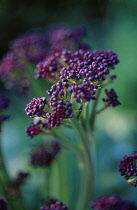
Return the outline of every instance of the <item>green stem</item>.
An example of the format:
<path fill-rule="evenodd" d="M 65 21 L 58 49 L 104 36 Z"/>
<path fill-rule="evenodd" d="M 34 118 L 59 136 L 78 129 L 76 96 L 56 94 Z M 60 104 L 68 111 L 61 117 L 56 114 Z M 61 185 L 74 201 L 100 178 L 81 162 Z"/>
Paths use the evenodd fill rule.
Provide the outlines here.
<path fill-rule="evenodd" d="M 57 175 L 58 185 L 57 184 L 58 188 L 59 200 L 60 200 L 64 203 L 66 203 L 66 204 L 70 209 L 72 206 L 72 197 L 71 199 L 72 193 L 73 191 L 71 183 L 70 185 L 71 181 L 71 178 L 68 173 L 66 166 L 66 160 L 68 160 L 68 158 L 64 157 L 64 161 L 63 159 L 64 153 L 62 157 L 61 155 L 56 159 L 57 167 L 57 173 L 58 171 Z"/>
<path fill-rule="evenodd" d="M 0 173 L 1 183 L 2 181 L 1 186 L 3 186 L 3 194 L 5 191 L 5 187 L 7 184 L 9 180 L 10 179 L 6 168 L 4 162 L 2 148 L 2 143 L 0 138 Z"/>
<path fill-rule="evenodd" d="M 78 147 L 80 146 L 78 146 L 73 143 L 69 141 L 68 141 L 61 136 L 63 135 L 61 135 L 56 132 L 52 130 L 52 135 L 58 139 L 64 146 L 74 151 L 81 152 L 81 148 Z"/>
<path fill-rule="evenodd" d="M 86 131 L 88 129 L 89 121 L 89 102 L 88 102 L 86 103 L 85 103 L 83 107 L 82 112 L 80 119 L 82 124 L 82 126 Z"/>
<path fill-rule="evenodd" d="M 44 169 L 45 179 L 46 177 L 45 183 L 44 190 L 43 188 L 44 194 L 44 198 L 48 200 L 48 199 L 50 196 L 50 178 L 51 172 L 50 174 L 51 170 L 50 165 L 49 167 Z"/>
<path fill-rule="evenodd" d="M 98 114 L 103 111 L 108 107 L 109 107 L 109 104 L 106 104 L 106 105 L 96 112 L 96 114 Z"/>
<path fill-rule="evenodd" d="M 96 96 L 97 98 L 94 102 L 93 100 L 92 107 L 92 108 L 90 120 L 90 124 L 89 127 L 90 125 L 89 131 L 90 129 L 92 133 L 94 129 L 95 119 L 96 113 L 96 109 L 98 102 L 99 97 L 101 90 L 101 88 L 100 88 L 98 89 L 97 90 Z"/>
<path fill-rule="evenodd" d="M 77 206 L 77 210 L 86 210 L 88 209 L 90 200 L 91 200 L 93 188 L 93 174 L 92 161 L 90 151 L 89 142 L 87 138 L 87 136 L 82 127 L 81 124 L 74 119 L 72 119 L 72 123 L 74 128 L 81 143 L 82 147 L 82 156 L 80 153 L 83 162 L 82 179 L 82 186 L 80 192 L 80 194 Z"/>
<path fill-rule="evenodd" d="M 63 200 L 65 189 L 66 191 L 66 186 L 64 186 L 63 181 L 63 173 L 61 160 L 59 158 L 57 159 L 56 160 L 57 165 L 58 179 L 58 186 L 59 192 L 60 200 Z"/>

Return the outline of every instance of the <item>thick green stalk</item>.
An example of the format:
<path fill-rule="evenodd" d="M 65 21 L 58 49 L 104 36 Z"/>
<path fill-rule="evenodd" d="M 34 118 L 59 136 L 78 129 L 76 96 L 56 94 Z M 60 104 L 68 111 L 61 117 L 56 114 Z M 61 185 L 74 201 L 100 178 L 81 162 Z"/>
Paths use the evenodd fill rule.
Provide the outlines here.
<path fill-rule="evenodd" d="M 78 148 L 80 147 L 75 144 L 69 141 L 68 141 L 62 137 L 63 136 L 57 133 L 58 132 L 53 131 L 53 128 L 52 131 L 52 135 L 58 139 L 62 144 L 64 146 L 72 150 L 77 152 L 81 152 L 81 148 Z"/>
<path fill-rule="evenodd" d="M 93 101 L 92 105 L 92 109 L 91 113 L 90 122 L 88 130 L 91 130 L 89 131 L 93 132 L 94 128 L 95 121 L 96 111 L 97 106 L 99 97 L 101 91 L 101 87 L 100 89 L 97 89 L 97 91 L 96 95 L 97 99 L 94 101 Z"/>
<path fill-rule="evenodd" d="M 67 204 L 68 207 L 68 203 L 69 205 L 71 201 L 70 196 L 71 185 L 69 184 L 68 183 L 70 179 L 69 176 L 65 176 L 67 175 L 65 169 L 66 168 L 65 165 L 66 165 L 65 163 L 66 157 L 64 161 L 63 159 L 64 153 L 62 157 L 61 155 L 62 155 L 61 153 L 60 156 L 56 159 L 57 175 L 57 179 L 58 185 L 57 183 L 58 191 L 58 199 L 62 201 L 62 202 Z"/>
<path fill-rule="evenodd" d="M 83 162 L 82 173 L 82 183 L 81 187 L 80 194 L 77 206 L 77 210 L 87 210 L 89 206 L 89 202 L 91 201 L 91 197 L 93 196 L 93 174 L 92 161 L 90 147 L 88 138 L 85 131 L 84 132 L 83 128 L 79 122 L 74 119 L 72 119 L 72 123 L 75 130 L 77 134 L 78 138 L 80 141 L 82 149 L 82 154 L 80 154 L 82 162 Z"/>
<path fill-rule="evenodd" d="M 57 161 L 58 177 L 59 187 L 59 195 L 61 200 L 64 200 L 66 197 L 66 192 L 67 190 L 67 195 L 68 195 L 70 191 L 69 186 L 65 186 L 64 184 L 63 175 L 64 173 L 62 167 L 62 161 L 58 158 L 59 159 L 55 161 Z M 51 134 L 59 140 L 62 145 L 68 149 L 72 150 L 72 151 L 77 153 L 78 154 L 82 155 L 82 151 L 80 146 L 79 148 L 79 145 L 75 145 L 77 144 L 71 142 L 67 140 L 63 137 L 62 133 L 56 131 L 56 129 L 52 129 Z"/>
<path fill-rule="evenodd" d="M 82 111 L 81 116 L 80 118 L 82 126 L 84 130 L 88 130 L 89 124 L 89 116 L 90 118 L 89 113 L 89 104 L 90 106 L 89 102 L 86 102 L 84 105 L 82 110 L 81 109 L 81 113 Z"/>
<path fill-rule="evenodd" d="M 50 174 L 51 171 L 51 167 L 49 166 L 45 168 L 44 171 L 45 179 L 46 177 L 45 184 L 43 190 L 44 194 L 44 198 L 48 200 L 50 196 L 50 180 L 51 172 Z"/>
<path fill-rule="evenodd" d="M 62 200 L 63 199 L 63 195 L 65 191 L 64 192 L 63 178 L 63 173 L 62 164 L 59 158 L 56 160 L 57 167 L 58 177 L 59 191 L 59 196 L 61 199 Z M 66 187 L 65 188 L 66 190 Z"/>

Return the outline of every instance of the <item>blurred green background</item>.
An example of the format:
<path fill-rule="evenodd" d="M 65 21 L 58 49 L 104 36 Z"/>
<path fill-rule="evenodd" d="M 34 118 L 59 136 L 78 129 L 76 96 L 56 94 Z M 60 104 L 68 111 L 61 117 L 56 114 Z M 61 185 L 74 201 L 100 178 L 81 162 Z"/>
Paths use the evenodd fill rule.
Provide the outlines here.
<path fill-rule="evenodd" d="M 117 170 L 119 161 L 121 160 L 123 155 L 130 155 L 132 152 L 137 150 L 137 75 L 137 0 L 89 0 L 55 0 L 44 0 L 39 1 L 31 0 L 22 0 L 17 1 L 13 0 L 0 0 L 0 56 L 2 57 L 8 50 L 9 42 L 28 30 L 35 28 L 45 28 L 52 24 L 64 24 L 70 27 L 74 27 L 81 24 L 87 28 L 87 36 L 85 39 L 92 47 L 92 49 L 111 49 L 119 55 L 120 62 L 116 68 L 115 72 L 118 77 L 111 86 L 115 87 L 122 105 L 114 109 L 110 109 L 101 114 L 97 119 L 95 135 L 96 145 L 97 164 L 98 172 L 96 196 L 116 194 L 120 196 L 124 199 L 136 201 L 136 189 L 126 183 L 126 181 L 119 174 Z M 12 98 L 11 105 L 9 111 L 12 117 L 9 121 L 5 122 L 3 129 L 3 144 L 5 159 L 7 160 L 8 168 L 13 177 L 18 169 L 27 168 L 29 149 L 30 145 L 37 140 L 30 140 L 26 135 L 24 129 L 29 123 L 29 119 L 25 114 L 24 109 L 29 99 L 22 99 L 21 104 L 19 99 L 13 93 L 9 93 Z"/>

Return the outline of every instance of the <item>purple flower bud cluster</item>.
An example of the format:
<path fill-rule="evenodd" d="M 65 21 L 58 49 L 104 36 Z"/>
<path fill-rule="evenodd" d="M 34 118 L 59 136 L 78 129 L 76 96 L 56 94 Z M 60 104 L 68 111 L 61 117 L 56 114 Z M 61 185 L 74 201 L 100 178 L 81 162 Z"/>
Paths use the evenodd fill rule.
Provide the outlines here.
<path fill-rule="evenodd" d="M 41 53 L 43 54 L 42 50 L 44 50 L 44 48 L 41 42 L 40 41 L 39 33 L 33 32 L 32 33 L 28 35 L 24 35 L 13 42 L 10 48 L 10 50 L 3 58 L 0 63 L 0 78 L 4 84 L 6 88 L 11 88 L 16 87 L 16 89 L 21 91 L 21 93 L 26 94 L 26 91 L 28 91 L 28 72 L 26 72 L 25 68 L 27 63 L 30 62 L 32 61 L 30 60 L 35 60 L 39 61 L 45 57 L 45 52 L 44 54 L 42 58 L 41 58 Z M 38 48 L 39 42 L 41 43 L 41 49 Z M 40 57 L 40 60 L 37 58 L 34 57 Z M 41 36 L 43 37 L 42 40 L 44 38 L 42 34 Z M 40 55 L 36 55 L 39 54 L 40 54 Z"/>
<path fill-rule="evenodd" d="M 35 152 L 37 153 L 33 153 L 31 157 L 31 165 L 41 167 L 49 166 L 52 161 L 52 155 L 43 148 L 40 149 L 42 150 Z"/>
<path fill-rule="evenodd" d="M 74 52 L 67 50 L 63 50 L 56 56 L 52 57 L 51 63 L 49 63 L 49 58 L 44 60 L 43 63 L 37 65 L 37 67 L 35 71 L 36 73 L 36 77 L 41 78 L 51 78 L 57 80 L 61 80 L 63 84 L 63 86 L 68 88 L 70 85 L 69 92 L 73 92 L 73 96 L 77 102 L 79 101 L 86 102 L 84 101 L 89 101 L 91 99 L 95 99 L 94 95 L 97 88 L 100 83 L 104 80 L 106 75 L 109 74 L 109 67 L 112 67 L 113 62 L 113 66 L 118 63 L 117 55 L 112 51 L 101 51 L 102 53 L 97 52 L 99 51 L 92 52 L 80 49 L 80 50 Z M 52 61 L 54 60 L 54 66 L 52 62 Z M 60 63 L 60 67 L 59 65 L 58 63 Z"/>
<path fill-rule="evenodd" d="M 16 89 L 17 90 L 24 94 L 28 91 L 28 78 L 25 73 L 25 66 L 23 62 L 14 54 L 15 53 L 11 51 L 5 55 L 0 62 L 0 79 L 3 83 L 6 88 L 9 89 L 10 89 L 15 87 Z"/>
<path fill-rule="evenodd" d="M 15 55 L 13 54 L 15 53 L 10 52 L 6 54 L 2 59 L 0 63 L 0 77 L 3 77 L 4 79 L 4 76 L 9 74 L 12 70 L 17 68 L 17 59 Z"/>
<path fill-rule="evenodd" d="M 61 123 L 63 120 L 64 119 L 72 118 L 73 116 L 72 110 L 71 108 L 72 104 L 70 102 L 66 102 L 66 103 L 61 100 L 58 101 L 54 103 L 57 105 L 53 105 L 55 106 L 51 108 L 54 110 L 52 113 L 48 113 L 46 114 L 47 120 L 46 119 L 47 125 L 47 129 L 51 129 L 53 127 L 58 127 Z"/>
<path fill-rule="evenodd" d="M 24 172 L 20 171 L 17 175 L 16 179 L 15 179 L 18 184 L 22 184 L 26 178 L 27 178 L 29 174 L 26 172 Z"/>
<path fill-rule="evenodd" d="M 49 69 L 49 66 L 51 71 L 53 68 L 53 73 L 54 73 L 52 76 L 52 72 L 50 72 L 51 77 L 53 76 L 53 79 L 54 77 L 55 71 L 59 75 L 59 71 L 61 71 L 60 73 L 60 77 L 61 79 L 66 78 L 70 79 L 71 78 L 78 77 L 78 78 L 87 76 L 88 77 L 90 76 L 86 73 L 89 73 L 89 66 L 92 62 L 92 53 L 89 51 L 82 50 L 76 51 L 73 54 L 73 51 L 63 49 L 60 53 L 55 53 L 54 56 L 52 55 L 51 63 L 48 62 L 50 61 L 49 57 L 44 60 L 41 66 L 37 65 L 36 73 L 37 73 L 39 77 L 40 72 L 41 74 L 41 78 L 45 78 L 46 74 L 47 71 L 48 73 L 48 70 L 45 66 L 47 67 L 47 63 L 48 63 L 48 67 Z M 53 66 L 52 60 L 54 60 L 55 65 Z M 61 64 L 57 66 L 57 62 Z M 45 73 L 44 70 L 45 67 L 45 70 L 46 72 Z M 58 66 L 60 67 L 59 69 Z M 59 76 L 58 78 L 59 81 Z M 37 78 L 37 75 L 36 76 Z"/>
<path fill-rule="evenodd" d="M 132 210 L 130 209 L 134 210 L 137 210 L 137 206 L 133 203 L 126 201 L 121 200 L 119 197 L 115 196 L 104 196 L 100 198 L 98 198 L 94 201 L 91 202 L 90 207 L 94 210 Z"/>
<path fill-rule="evenodd" d="M 8 196 L 6 197 L 15 198 L 20 197 L 20 189 L 21 185 L 25 183 L 26 180 L 29 175 L 27 172 L 19 172 L 16 177 L 17 178 L 15 178 L 12 180 L 10 182 L 7 187 L 5 191 L 5 194 Z"/>
<path fill-rule="evenodd" d="M 65 119 L 72 118 L 73 116 L 72 104 L 69 102 L 65 96 L 65 88 L 63 87 L 63 83 L 60 81 L 57 82 L 57 83 L 53 85 L 49 91 L 46 92 L 51 96 L 49 100 L 50 105 L 51 107 L 52 113 L 48 113 L 46 114 L 47 118 L 47 128 L 49 129 L 55 126 L 59 126 L 62 120 Z"/>
<path fill-rule="evenodd" d="M 50 55 L 55 52 L 59 52 L 63 49 L 70 49 L 70 48 L 74 50 L 81 48 L 89 49 L 89 46 L 83 43 L 82 40 L 83 36 L 85 36 L 84 29 L 83 31 L 82 27 L 72 29 L 68 27 L 62 26 L 54 26 L 47 29 L 48 30 L 34 31 L 28 32 L 24 34 L 12 42 L 11 49 L 17 55 L 26 62 L 30 62 L 36 64 L 40 61 L 41 61 L 49 55 Z"/>
<path fill-rule="evenodd" d="M 106 65 L 112 69 L 116 68 L 115 67 L 115 64 L 119 63 L 118 55 L 111 50 L 106 50 L 108 51 L 102 50 L 96 50 L 95 52 L 94 50 L 93 56 L 93 60 L 97 61 L 101 63 L 105 63 Z"/>
<path fill-rule="evenodd" d="M 9 105 L 9 101 L 1 92 L 0 94 L 0 133 L 1 131 L 1 126 L 3 122 L 4 121 L 9 118 L 9 116 L 5 116 L 4 112 L 5 110 Z"/>
<path fill-rule="evenodd" d="M 59 201 L 55 201 L 55 202 L 46 207 L 41 207 L 40 210 L 68 210 L 68 209 L 63 203 Z"/>
<path fill-rule="evenodd" d="M 79 102 L 83 103 L 92 100 L 90 99 L 94 100 L 97 98 L 93 95 L 97 92 L 94 89 L 94 85 L 90 84 L 88 81 L 84 81 L 83 83 L 79 85 L 73 84 L 72 85 L 70 89 L 69 88 L 69 92 L 71 92 L 73 97 L 74 97 L 76 102 L 81 103 Z"/>
<path fill-rule="evenodd" d="M 53 26 L 46 30 L 28 32 L 24 34 L 12 42 L 11 49 L 14 53 L 18 55 L 20 59 L 24 60 L 24 62 L 30 62 L 36 64 L 40 61 L 41 61 L 50 54 L 51 55 L 52 53 L 61 51 L 63 49 L 78 49 L 83 46 L 83 48 L 88 49 L 89 49 L 89 46 L 83 43 L 82 40 L 83 36 L 85 36 L 84 30 L 81 29 L 83 28 L 76 28 L 72 29 L 67 27 L 61 26 Z"/>
<path fill-rule="evenodd" d="M 39 145 L 36 150 L 36 151 L 33 152 L 31 156 L 31 165 L 39 167 L 45 167 L 50 165 L 53 161 L 57 155 L 59 153 L 61 148 L 60 143 L 56 140 L 50 140 L 52 141 L 48 141 L 43 145 Z"/>
<path fill-rule="evenodd" d="M 17 187 L 23 184 L 26 179 L 27 178 L 29 174 L 26 172 L 22 172 L 22 171 L 18 173 L 16 177 L 16 178 L 11 181 L 11 186 L 13 187 Z"/>
<path fill-rule="evenodd" d="M 47 125 L 46 123 L 47 129 L 51 129 L 53 127 L 58 127 L 64 119 L 72 118 L 73 116 L 72 109 L 70 108 L 71 104 L 68 108 L 65 103 L 64 105 L 62 101 L 59 101 L 63 104 L 58 104 L 57 106 L 57 110 L 52 113 L 48 113 L 46 114 L 47 120 L 46 119 Z"/>
<path fill-rule="evenodd" d="M 35 78 L 37 79 L 44 78 L 44 79 L 46 78 L 50 80 L 54 80 L 52 79 L 56 80 L 57 77 L 58 79 L 58 75 L 56 75 L 60 70 L 62 67 L 61 63 L 59 63 L 57 59 L 58 55 L 58 53 L 56 53 L 53 57 L 53 55 L 48 57 L 44 60 L 38 63 L 35 70 L 36 75 Z"/>
<path fill-rule="evenodd" d="M 31 117 L 39 116 L 37 117 L 39 117 L 43 115 L 46 111 L 48 107 L 45 108 L 45 105 L 47 105 L 47 99 L 44 97 L 40 98 L 33 98 L 29 104 L 27 104 L 27 107 L 25 109 L 27 115 Z"/>
<path fill-rule="evenodd" d="M 108 74 L 110 65 L 109 60 L 109 56 L 108 56 L 110 53 L 110 62 L 112 59 L 112 53 L 114 55 L 116 54 L 111 51 L 111 53 L 106 52 L 107 61 L 105 63 L 104 59 L 97 59 L 97 55 L 95 60 L 95 58 L 96 52 L 91 53 L 93 52 L 82 50 L 80 50 L 73 52 L 67 50 L 63 50 L 60 54 L 60 59 L 58 58 L 59 62 L 64 63 L 64 67 L 61 69 L 60 74 L 60 79 L 62 82 L 64 87 L 68 88 L 68 92 L 71 93 L 74 98 L 75 98 L 76 102 L 85 102 L 87 101 L 96 99 L 94 95 L 96 92 L 96 90 L 100 84 L 105 78 L 104 76 Z M 115 96 L 115 100 L 113 100 L 113 106 L 117 106 L 114 104 L 119 102 L 116 99 L 116 94 Z M 113 65 L 117 63 L 118 62 L 113 62 Z M 103 51 L 104 53 L 105 55 L 105 51 Z"/>
<path fill-rule="evenodd" d="M 59 75 L 61 70 L 64 66 L 68 66 L 68 61 L 69 63 L 71 58 L 72 52 L 72 51 L 64 49 L 58 52 L 54 53 L 51 55 L 47 57 L 41 62 L 37 64 L 35 71 L 36 75 L 35 78 L 42 78 L 57 81 L 59 80 Z"/>
<path fill-rule="evenodd" d="M 46 92 L 50 96 L 48 109 L 43 112 L 43 107 L 39 101 L 41 99 L 33 99 L 27 106 L 26 111 L 27 115 L 31 116 L 35 116 L 35 115 L 44 117 L 46 119 L 45 123 L 47 129 L 51 129 L 52 127 L 59 126 L 64 119 L 72 118 L 74 116 L 72 108 L 72 103 L 70 103 L 70 98 L 74 99 L 78 103 L 83 103 L 92 100 L 96 100 L 95 94 L 97 89 L 102 83 L 106 78 L 105 76 L 109 73 L 109 67 L 112 67 L 112 62 L 113 65 L 118 63 L 117 55 L 112 51 L 101 51 L 100 53 L 96 51 L 92 53 L 92 52 L 80 49 L 80 50 L 74 52 L 65 49 L 51 57 L 49 57 L 39 64 L 37 65 L 37 69 L 35 70 L 37 78 L 49 78 L 58 81 Z M 108 104 L 108 105 L 115 106 L 119 105 L 120 103 L 117 99 L 117 95 L 113 89 L 111 89 L 110 92 L 106 90 L 107 98 L 102 100 Z M 111 79 L 116 78 L 113 75 Z M 98 54 L 98 59 L 96 58 Z"/>
<path fill-rule="evenodd" d="M 0 198 L 0 209 L 3 210 L 7 210 L 8 209 L 7 206 L 7 202 L 4 200 L 6 199 Z"/>
<path fill-rule="evenodd" d="M 47 91 L 47 94 L 51 96 L 50 99 L 50 104 L 54 107 L 55 104 L 54 103 L 55 100 L 56 102 L 59 97 L 63 97 L 64 95 L 64 89 L 65 89 L 62 82 L 60 81 L 57 82 L 57 83 L 51 86 L 50 90 Z"/>
<path fill-rule="evenodd" d="M 0 77 L 1 81 L 2 81 L 7 84 L 6 85 L 7 88 L 10 88 L 15 85 L 13 84 L 16 83 L 16 79 L 17 79 L 16 77 L 18 70 L 20 73 L 21 74 L 20 68 L 23 68 L 22 64 L 18 62 L 17 56 L 12 52 L 10 52 L 8 53 L 4 56 L 0 62 Z"/>
<path fill-rule="evenodd" d="M 115 91 L 113 90 L 115 89 L 111 89 L 109 92 L 106 88 L 105 91 L 105 92 L 107 96 L 107 98 L 103 98 L 102 100 L 106 103 L 107 103 L 108 106 L 112 106 L 113 107 L 117 106 L 121 104 L 118 100 L 117 97 L 118 99 L 118 97 Z"/>
<path fill-rule="evenodd" d="M 33 32 L 28 32 L 24 34 L 18 38 L 14 41 L 12 42 L 11 49 L 16 55 L 25 62 L 28 62 L 36 64 L 41 60 L 42 60 L 46 57 L 48 50 L 48 42 L 47 38 L 45 34 L 45 31 L 31 31 Z"/>
<path fill-rule="evenodd" d="M 83 37 L 87 34 L 84 32 L 86 32 L 84 27 L 68 28 L 70 27 L 62 26 L 51 26 L 46 32 L 46 36 L 49 41 L 49 45 L 51 46 L 51 51 L 54 52 L 58 52 L 63 49 L 75 50 L 79 49 L 83 49 L 88 50 L 90 47 L 86 43 L 82 42 Z"/>
<path fill-rule="evenodd" d="M 34 31 L 28 32 L 22 35 L 15 40 L 11 42 L 9 51 L 3 58 L 0 62 L 0 78 L 3 82 L 6 88 L 19 87 L 23 93 L 24 88 L 28 90 L 29 83 L 25 81 L 29 79 L 27 69 L 27 64 L 36 64 L 47 58 L 46 62 L 40 63 L 36 69 L 41 69 L 41 71 L 36 70 L 36 78 L 48 78 L 53 77 L 52 72 L 56 71 L 55 70 L 55 66 L 56 64 L 59 69 L 60 63 L 54 64 L 57 62 L 52 58 L 56 53 L 60 53 L 63 49 L 69 49 L 73 50 L 82 49 L 89 49 L 88 45 L 82 42 L 83 37 L 85 36 L 85 31 L 81 28 L 71 28 L 63 26 L 55 26 L 39 31 Z M 43 75 L 46 70 L 47 74 Z"/>
<path fill-rule="evenodd" d="M 125 179 L 128 180 L 128 184 L 129 182 L 132 186 L 136 187 L 137 185 L 137 152 L 135 152 L 130 156 L 126 156 L 126 155 L 122 158 L 124 159 L 120 161 L 118 165 L 119 165 L 119 172 L 122 177 L 123 175 Z"/>
<path fill-rule="evenodd" d="M 96 52 L 92 52 L 80 49 L 80 50 L 73 52 L 69 52 L 69 59 L 67 55 L 65 59 L 65 52 L 63 60 L 67 63 L 68 63 L 68 67 L 62 69 L 60 73 L 60 78 L 66 78 L 68 79 L 77 77 L 78 78 L 85 78 L 92 82 L 94 82 L 94 80 L 98 80 L 103 78 L 102 77 L 108 74 L 109 74 L 109 66 L 110 68 L 109 62 L 109 58 L 111 61 L 111 56 L 110 59 L 108 55 L 107 60 L 107 62 L 104 62 L 104 59 L 100 59 L 100 57 L 97 57 Z M 117 64 L 117 62 L 113 63 L 116 64 Z M 105 54 L 105 51 L 104 52 Z M 68 53 L 67 54 L 68 56 Z"/>
<path fill-rule="evenodd" d="M 44 201 L 43 203 L 45 204 L 42 204 L 46 207 L 48 207 L 52 204 L 54 204 L 57 200 L 58 202 L 58 200 L 51 197 L 49 199 Z"/>
<path fill-rule="evenodd" d="M 59 99 L 59 94 L 57 94 L 58 91 L 57 89 L 57 93 L 55 90 L 53 93 L 48 104 L 47 101 L 45 98 L 34 98 L 27 106 L 25 110 L 27 115 L 31 117 L 35 117 L 36 116 L 40 117 L 41 115 L 44 119 L 44 122 L 37 123 L 35 124 L 32 123 L 26 130 L 29 136 L 32 137 L 37 134 L 39 131 L 40 133 L 42 128 L 50 129 L 55 126 L 56 127 L 60 125 L 63 119 L 67 119 L 73 117 L 72 108 L 71 109 L 72 104 L 69 102 Z M 44 107 L 46 103 L 47 107 L 45 109 Z M 41 125 L 41 129 L 40 127 Z"/>
<path fill-rule="evenodd" d="M 5 97 L 1 92 L 0 95 L 0 112 L 2 109 L 6 109 L 9 105 L 9 100 L 6 98 Z"/>
<path fill-rule="evenodd" d="M 38 121 L 31 122 L 29 126 L 26 128 L 26 132 L 29 137 L 32 138 L 37 135 L 41 133 L 43 133 L 43 129 L 45 129 L 45 125 L 43 121 L 41 120 L 36 120 Z"/>

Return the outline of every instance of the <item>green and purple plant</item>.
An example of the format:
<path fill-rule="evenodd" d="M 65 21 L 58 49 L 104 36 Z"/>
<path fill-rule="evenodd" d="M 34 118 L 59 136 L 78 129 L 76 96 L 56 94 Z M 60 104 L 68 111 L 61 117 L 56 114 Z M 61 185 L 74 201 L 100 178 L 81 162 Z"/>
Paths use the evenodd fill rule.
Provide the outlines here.
<path fill-rule="evenodd" d="M 56 195 L 55 200 L 41 208 L 41 210 L 64 210 L 69 208 L 71 210 L 87 210 L 91 208 L 97 210 L 105 210 L 118 209 L 122 210 L 137 209 L 135 205 L 122 200 L 115 196 L 105 196 L 94 201 L 94 190 L 96 187 L 95 182 L 96 178 L 95 171 L 94 133 L 96 117 L 102 112 L 108 108 L 113 108 L 121 104 L 115 91 L 110 85 L 117 77 L 113 72 L 119 61 L 118 55 L 111 50 L 90 50 L 90 46 L 82 40 L 85 34 L 85 30 L 79 27 L 73 29 L 63 26 L 55 26 L 42 31 L 32 31 L 21 36 L 11 43 L 10 50 L 0 62 L 0 78 L 5 88 L 18 88 L 19 92 L 29 96 L 31 90 L 34 96 L 26 106 L 25 111 L 28 116 L 33 119 L 29 126 L 26 129 L 26 133 L 31 139 L 36 136 L 43 140 L 37 144 L 30 156 L 30 167 L 29 176 L 35 172 L 37 167 L 45 175 L 46 181 L 44 187 L 39 191 L 40 199 L 50 200 Z M 69 189 L 71 194 L 73 190 L 73 184 L 70 180 L 69 187 L 70 189 L 60 184 L 64 175 L 64 170 L 59 161 L 64 158 L 63 153 L 64 149 L 72 151 L 76 156 L 78 176 L 79 177 L 78 188 L 79 189 L 75 197 L 75 206 L 71 202 L 71 198 L 68 197 L 67 202 L 63 200 L 63 196 Z M 11 203 L 12 196 L 11 193 L 15 191 L 20 195 L 20 186 L 24 184 L 28 178 L 26 173 L 20 173 L 14 181 L 8 175 L 8 182 L 5 183 L 4 187 L 7 191 L 3 190 L 1 196 L 5 196 L 9 204 L 10 210 L 16 210 L 19 206 L 18 202 Z M 119 173 L 126 178 L 133 186 L 137 186 L 136 152 L 131 156 L 124 156 L 124 160 L 119 163 Z M 56 194 L 52 191 L 54 183 L 52 179 L 58 170 L 58 176 L 56 179 L 58 190 Z M 7 108 L 7 105 L 0 96 L 0 110 Z M 69 129 L 66 138 L 63 134 L 65 129 Z M 69 140 L 72 131 L 75 139 Z M 73 172 L 73 168 L 69 162 L 69 170 Z M 45 140 L 47 136 L 50 136 L 50 141 Z M 0 126 L 3 121 L 0 114 Z M 53 172 L 52 168 L 56 163 L 56 166 Z M 46 89 L 46 82 L 50 88 Z M 20 196 L 20 203 L 24 199 Z M 45 94 L 41 93 L 41 87 Z M 23 175 L 23 180 L 19 180 Z M 40 208 L 40 204 L 36 208 Z"/>

